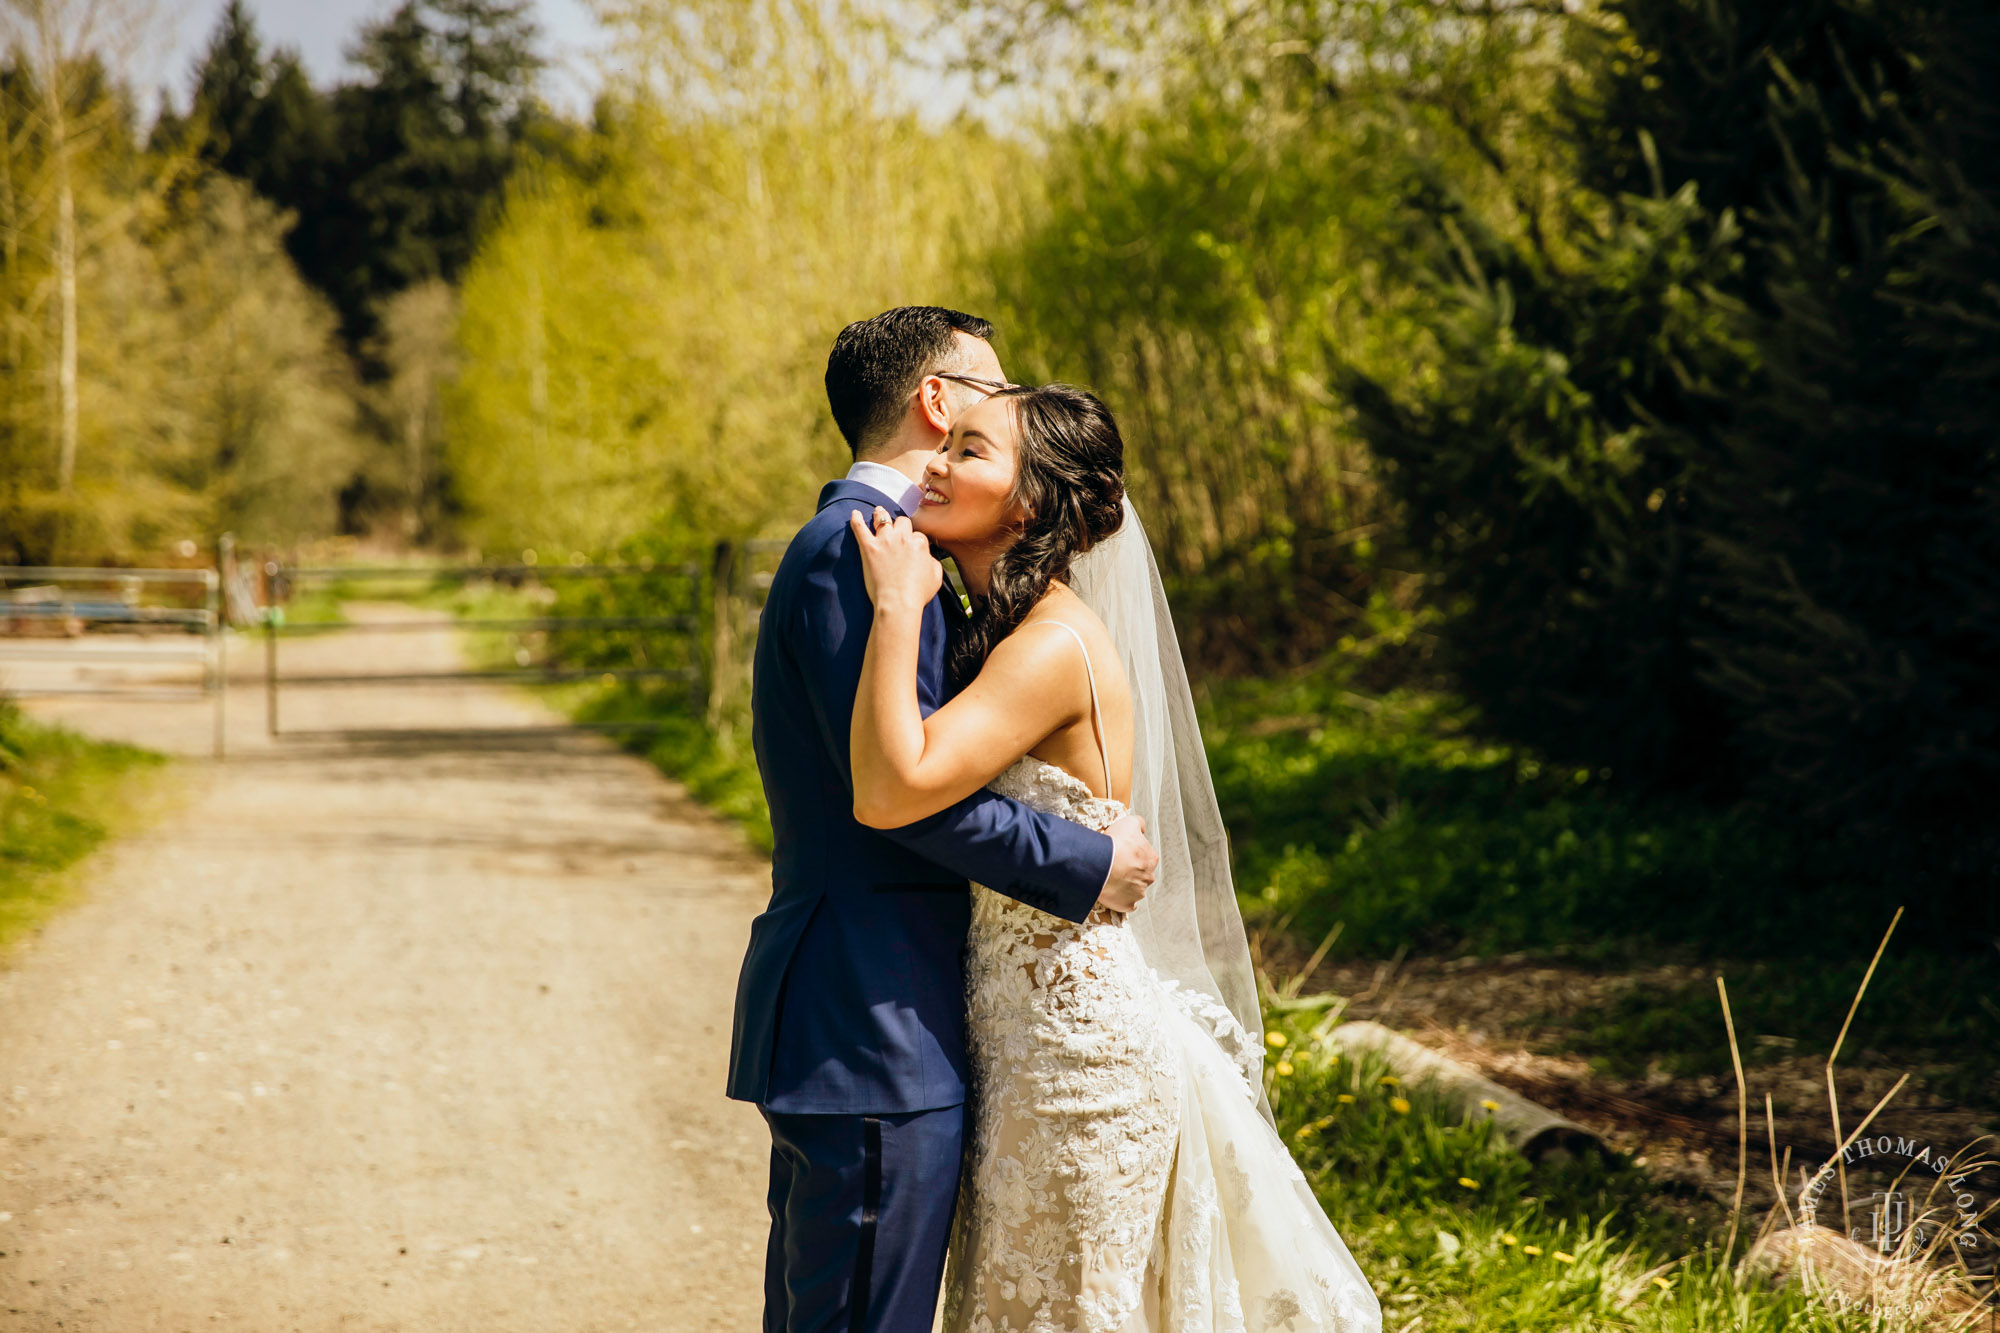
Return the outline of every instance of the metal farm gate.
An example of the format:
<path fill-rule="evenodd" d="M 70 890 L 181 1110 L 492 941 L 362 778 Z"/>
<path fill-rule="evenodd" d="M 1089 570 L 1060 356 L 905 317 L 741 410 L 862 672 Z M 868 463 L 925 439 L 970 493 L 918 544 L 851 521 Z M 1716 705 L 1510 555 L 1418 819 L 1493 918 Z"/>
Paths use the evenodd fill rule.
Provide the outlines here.
<path fill-rule="evenodd" d="M 764 597 L 786 540 L 718 542 L 708 563 L 347 566 L 238 563 L 234 540 L 225 535 L 215 552 L 222 572 L 210 568 L 0 567 L 0 694 L 24 697 L 71 695 L 136 700 L 213 700 L 213 754 L 224 755 L 228 641 L 231 632 L 262 637 L 266 727 L 270 736 L 312 734 L 282 727 L 286 691 L 333 687 L 427 688 L 467 683 L 660 680 L 682 683 L 689 710 L 723 734 L 747 714 L 755 639 Z M 506 662 L 425 670 L 377 669 L 338 660 L 287 671 L 282 643 L 359 629 L 371 634 L 462 631 L 508 647 Z M 455 614 L 450 610 L 357 624 L 294 614 L 303 601 L 325 611 L 340 599 L 402 601 L 485 590 L 536 609 L 519 614 Z M 478 733 L 647 730 L 662 723 L 644 718 L 516 728 L 477 728 Z"/>
<path fill-rule="evenodd" d="M 280 735 L 284 689 L 367 686 L 421 688 L 481 681 L 543 682 L 654 679 L 684 681 L 691 704 L 699 713 L 706 675 L 701 629 L 702 572 L 698 564 L 389 566 L 288 566 L 273 561 L 265 567 L 270 602 L 263 617 L 267 732 Z M 342 621 L 322 622 L 289 618 L 283 609 L 305 592 L 375 586 L 393 598 L 395 585 L 415 582 L 430 592 L 485 584 L 518 592 L 552 607 L 559 599 L 554 585 L 563 584 L 594 602 L 613 603 L 617 592 L 656 602 L 660 610 L 646 614 L 548 613 L 504 616 L 441 615 L 367 623 L 366 632 L 462 631 L 503 635 L 514 646 L 510 665 L 415 671 L 342 670 L 284 674 L 280 644 L 283 639 L 335 633 L 358 628 Z M 564 723 L 513 729 L 481 728 L 479 734 L 562 731 L 571 727 L 607 731 L 642 730 L 659 725 L 651 720 Z M 410 729 L 409 735 L 446 734 Z"/>
<path fill-rule="evenodd" d="M 12 697 L 87 697 L 116 700 L 213 700 L 213 753 L 223 755 L 226 678 L 226 640 L 221 578 L 214 569 L 129 568 L 57 566 L 0 566 L 0 694 Z"/>

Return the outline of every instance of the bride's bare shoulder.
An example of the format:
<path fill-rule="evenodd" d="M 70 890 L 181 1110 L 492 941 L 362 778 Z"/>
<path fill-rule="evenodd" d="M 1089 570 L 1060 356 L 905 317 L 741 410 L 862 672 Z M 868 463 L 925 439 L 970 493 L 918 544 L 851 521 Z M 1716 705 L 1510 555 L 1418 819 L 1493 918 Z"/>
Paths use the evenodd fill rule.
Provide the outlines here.
<path fill-rule="evenodd" d="M 1091 639 L 1108 638 L 1108 632 L 1086 602 L 1067 585 L 1059 581 L 1051 583 L 1039 602 L 1024 617 L 1022 628 L 1043 621 L 1060 621 L 1070 624 Z"/>
<path fill-rule="evenodd" d="M 1122 680 L 1122 669 L 1108 630 L 1085 601 L 1065 584 L 1054 582 L 1011 637 L 1047 640 L 1059 651 L 1066 651 L 1079 674 L 1083 671 L 1082 659 L 1076 652 L 1075 642 L 1066 634 L 1055 634 L 1039 631 L 1023 636 L 1022 632 L 1045 622 L 1060 622 L 1069 626 L 1081 635 L 1088 650 L 1092 665 L 1102 686 L 1108 679 Z"/>

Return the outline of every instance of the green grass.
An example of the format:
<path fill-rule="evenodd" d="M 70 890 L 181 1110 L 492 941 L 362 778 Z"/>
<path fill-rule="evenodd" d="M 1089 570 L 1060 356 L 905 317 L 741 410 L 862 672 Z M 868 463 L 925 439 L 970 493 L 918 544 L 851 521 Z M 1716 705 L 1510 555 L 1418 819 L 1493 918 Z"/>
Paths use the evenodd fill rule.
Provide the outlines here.
<path fill-rule="evenodd" d="M 117 826 L 130 808 L 131 779 L 164 763 L 162 755 L 130 745 L 94 740 L 65 729 L 31 720 L 6 701 L 0 699 L 0 951 L 59 908 L 68 888 L 60 873 L 99 845 Z"/>
<path fill-rule="evenodd" d="M 282 608 L 285 622 L 293 624 L 346 624 L 347 619 L 340 606 L 343 601 L 367 595 L 357 588 L 314 583 L 298 591 Z"/>
<path fill-rule="evenodd" d="M 1469 709 L 1448 695 L 1407 690 L 1371 697 L 1348 688 L 1349 669 L 1337 663 L 1284 680 L 1229 682 L 1205 700 L 1204 725 L 1247 918 L 1312 945 L 1340 924 L 1337 953 L 1360 957 L 1517 953 L 1615 969 L 1676 961 L 1727 972 L 1749 1063 L 1829 1048 L 1896 902 L 1869 886 L 1845 883 L 1791 841 L 1784 823 L 1626 791 L 1615 781 L 1477 738 Z M 2000 951 L 1930 934 L 1906 919 L 1878 972 L 1848 1051 L 1878 1050 L 1925 1070 L 1935 1091 L 1976 1105 L 1997 1091 L 1989 1053 L 2000 1047 Z M 1583 1013 L 1516 1016 L 1563 1032 L 1558 1049 L 1588 1054 L 1606 1074 L 1726 1074 L 1731 1063 L 1718 1038 L 1714 983 L 1706 978 L 1667 985 L 1635 981 Z"/>
<path fill-rule="evenodd" d="M 1427 1096 L 1385 1083 L 1386 1068 L 1372 1057 L 1359 1063 L 1337 1054 L 1305 1017 L 1271 1015 L 1271 1031 L 1283 1035 L 1288 1074 L 1267 1071 L 1278 1126 L 1321 1202 L 1383 1301 L 1385 1330 L 1565 1333 L 1569 1330 L 1827 1331 L 1870 1328 L 1863 1316 L 1835 1314 L 1793 1291 L 1774 1291 L 1753 1280 L 1739 1285 L 1722 1253 L 1728 1214 L 1714 1205 L 1670 1203 L 1645 1173 L 1623 1160 L 1590 1159 L 1536 1167 L 1506 1146 L 1485 1122 L 1465 1123 Z M 1759 1219 L 1747 1218 L 1735 1251 L 1739 1258 Z"/>
<path fill-rule="evenodd" d="M 1352 691 L 1339 664 L 1286 680 L 1229 682 L 1213 690 L 1203 711 L 1209 757 L 1235 852 L 1239 886 L 1270 921 L 1287 916 L 1298 934 L 1317 940 L 1337 920 L 1345 923 L 1342 945 L 1354 953 L 1539 950 L 1586 956 L 1636 940 L 1761 948 L 1782 940 L 1829 936 L 1826 917 L 1790 893 L 1788 849 L 1780 832 L 1683 801 L 1642 800 L 1599 773 L 1549 764 L 1531 755 L 1477 738 L 1470 709 L 1450 696 L 1405 689 L 1371 697 Z"/>

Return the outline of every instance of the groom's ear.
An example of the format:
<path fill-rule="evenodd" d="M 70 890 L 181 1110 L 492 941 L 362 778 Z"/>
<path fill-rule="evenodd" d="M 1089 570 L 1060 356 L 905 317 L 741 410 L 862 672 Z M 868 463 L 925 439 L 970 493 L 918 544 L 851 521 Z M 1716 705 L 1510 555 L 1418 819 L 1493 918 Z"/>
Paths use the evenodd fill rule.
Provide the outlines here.
<path fill-rule="evenodd" d="M 921 379 L 916 391 L 915 408 L 924 421 L 942 436 L 948 434 L 951 427 L 951 417 L 947 398 L 948 382 L 932 374 Z"/>

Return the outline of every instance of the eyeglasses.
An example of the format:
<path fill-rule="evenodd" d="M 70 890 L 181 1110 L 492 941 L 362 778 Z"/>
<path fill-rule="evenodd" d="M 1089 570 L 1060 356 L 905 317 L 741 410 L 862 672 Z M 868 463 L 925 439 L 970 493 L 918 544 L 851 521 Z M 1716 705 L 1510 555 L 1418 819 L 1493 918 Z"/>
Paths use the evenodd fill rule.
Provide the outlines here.
<path fill-rule="evenodd" d="M 989 394 L 1021 389 L 1027 386 L 1005 381 L 994 380 L 970 375 L 958 372 L 939 371 L 933 373 L 936 377 L 962 382 L 984 390 Z"/>

